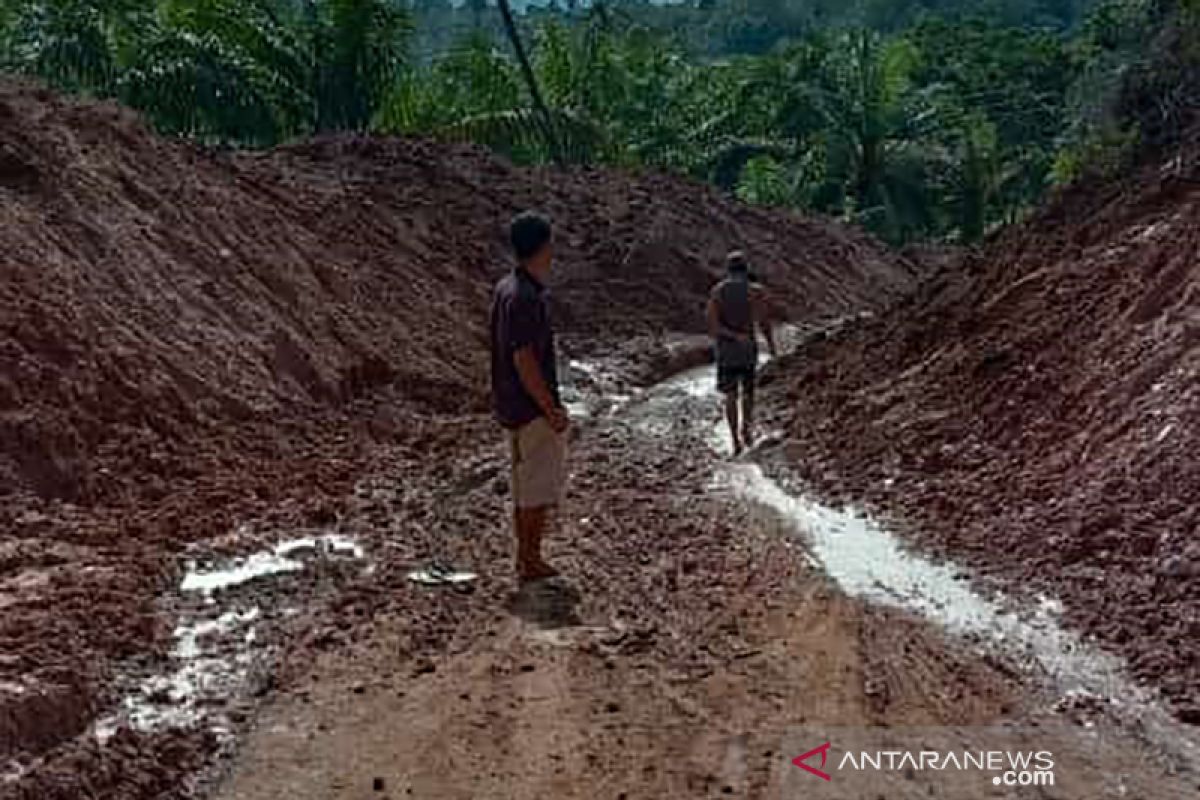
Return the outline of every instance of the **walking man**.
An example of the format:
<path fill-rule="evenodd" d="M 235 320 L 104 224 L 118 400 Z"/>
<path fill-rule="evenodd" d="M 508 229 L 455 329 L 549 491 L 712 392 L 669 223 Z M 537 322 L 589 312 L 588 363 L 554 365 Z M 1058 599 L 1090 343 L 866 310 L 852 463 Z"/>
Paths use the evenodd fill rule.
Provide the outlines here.
<path fill-rule="evenodd" d="M 528 211 L 516 217 L 510 224 L 510 237 L 518 265 L 495 286 L 491 311 L 492 392 L 495 415 L 507 432 L 511 449 L 517 579 L 522 583 L 556 575 L 556 571 L 542 559 L 541 544 L 549 519 L 555 515 L 565 484 L 566 434 L 569 422 L 560 401 L 554 339 L 545 284 L 552 266 L 552 232 L 548 220 Z"/>
<path fill-rule="evenodd" d="M 727 277 L 715 286 L 711 292 L 707 310 L 708 326 L 715 345 L 718 390 L 724 395 L 726 417 L 729 425 L 735 456 L 753 444 L 753 410 L 758 354 L 756 332 L 759 328 L 765 336 L 770 354 L 774 357 L 777 353 L 774 335 L 768 315 L 768 297 L 765 289 L 750 277 L 748 264 L 742 252 L 734 251 L 727 256 Z"/>

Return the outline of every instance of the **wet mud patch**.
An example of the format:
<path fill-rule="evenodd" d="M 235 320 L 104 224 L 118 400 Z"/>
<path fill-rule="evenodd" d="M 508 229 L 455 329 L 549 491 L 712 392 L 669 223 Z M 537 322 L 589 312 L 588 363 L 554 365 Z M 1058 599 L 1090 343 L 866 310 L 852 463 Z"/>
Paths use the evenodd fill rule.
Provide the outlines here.
<path fill-rule="evenodd" d="M 116 711 L 95 722 L 94 734 L 102 743 L 123 726 L 145 734 L 174 729 L 198 728 L 212 732 L 219 742 L 231 741 L 237 726 L 247 720 L 255 698 L 268 690 L 272 683 L 281 637 L 286 635 L 290 618 L 307 616 L 320 595 L 370 569 L 365 547 L 351 538 L 331 532 L 281 540 L 272 546 L 232 558 L 193 555 L 175 594 L 162 601 L 174 618 L 173 645 L 164 668 L 137 678 L 134 686 L 129 675 L 122 681 L 127 687 Z"/>
<path fill-rule="evenodd" d="M 882 609 L 892 609 L 932 622 L 1000 671 L 1021 678 L 1038 699 L 1036 712 L 1077 722 L 1084 727 L 1102 725 L 1134 739 L 1187 774 L 1200 777 L 1200 735 L 1173 719 L 1157 689 L 1134 681 L 1127 663 L 1068 626 L 1058 599 L 1047 595 L 1009 595 L 995 585 L 981 585 L 967 568 L 941 558 L 930 558 L 909 546 L 870 516 L 851 507 L 836 508 L 816 500 L 789 470 L 783 432 L 762 434 L 756 447 L 742 457 L 717 462 L 709 489 L 746 506 L 752 519 L 773 518 L 771 527 L 799 542 L 809 565 L 823 572 L 839 590 Z M 730 445 L 709 368 L 683 372 L 648 391 L 629 411 L 630 424 L 649 438 L 697 437 L 712 451 L 727 457 Z M 883 677 L 876 699 L 886 701 L 888 684 L 907 679 L 920 665 L 908 663 L 879 671 Z M 948 667 L 931 662 L 925 665 L 934 673 Z"/>
<path fill-rule="evenodd" d="M 100 695 L 88 683 L 68 682 L 78 675 L 65 672 L 62 683 L 6 682 L 0 685 L 0 759 L 0 798 L 78 798 L 79 785 L 108 786 L 114 798 L 164 798 L 189 795 L 201 765 L 212 762 L 213 755 L 228 754 L 261 697 L 275 685 L 278 662 L 296 625 L 311 617 L 322 602 L 371 568 L 366 547 L 350 537 L 324 531 L 290 538 L 262 547 L 272 533 L 243 526 L 230 535 L 188 550 L 172 589 L 158 599 L 155 617 L 170 626 L 164 650 L 144 652 L 119 664 Z"/>

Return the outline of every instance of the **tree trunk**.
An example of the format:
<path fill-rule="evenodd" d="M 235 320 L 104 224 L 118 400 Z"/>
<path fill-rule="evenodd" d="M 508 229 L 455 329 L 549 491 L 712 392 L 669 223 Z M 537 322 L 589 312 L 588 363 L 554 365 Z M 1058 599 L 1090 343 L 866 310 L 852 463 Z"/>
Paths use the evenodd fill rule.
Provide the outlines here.
<path fill-rule="evenodd" d="M 554 130 L 553 119 L 540 91 L 538 84 L 515 23 L 509 0 L 497 0 L 498 5 L 506 31 L 514 50 L 524 77 L 536 111 L 541 121 L 541 128 L 553 161 L 559 166 L 563 166 L 562 153 Z"/>

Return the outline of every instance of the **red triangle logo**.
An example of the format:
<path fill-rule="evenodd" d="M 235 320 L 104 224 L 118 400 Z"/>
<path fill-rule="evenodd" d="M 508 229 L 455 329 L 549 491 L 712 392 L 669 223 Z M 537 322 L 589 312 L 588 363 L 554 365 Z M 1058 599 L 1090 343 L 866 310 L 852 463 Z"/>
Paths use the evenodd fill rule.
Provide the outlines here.
<path fill-rule="evenodd" d="M 793 759 L 792 763 L 796 766 L 824 780 L 831 781 L 831 776 L 823 771 L 804 763 L 808 759 L 820 753 L 822 769 L 826 764 L 828 751 L 831 747 L 831 742 L 826 742 L 820 746 L 809 751 Z"/>

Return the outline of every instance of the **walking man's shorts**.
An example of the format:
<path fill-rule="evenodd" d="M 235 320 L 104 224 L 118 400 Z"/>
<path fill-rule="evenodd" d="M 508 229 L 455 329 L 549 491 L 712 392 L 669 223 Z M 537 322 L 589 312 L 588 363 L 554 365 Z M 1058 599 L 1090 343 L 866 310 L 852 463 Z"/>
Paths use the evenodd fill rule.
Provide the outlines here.
<path fill-rule="evenodd" d="M 756 376 L 756 368 L 752 366 L 733 366 L 718 364 L 717 369 L 717 386 L 719 393 L 728 394 L 740 388 L 746 394 L 752 394 L 755 388 Z"/>
<path fill-rule="evenodd" d="M 758 359 L 757 345 L 752 341 L 746 342 L 721 337 L 717 342 L 714 355 L 717 367 L 717 387 L 719 392 L 727 394 L 740 388 L 748 395 L 753 393 L 755 385 Z"/>
<path fill-rule="evenodd" d="M 566 435 L 555 432 L 545 417 L 539 417 L 530 423 L 509 432 L 512 460 L 512 481 L 514 500 L 517 508 L 534 508 L 559 505 L 565 488 L 566 464 Z"/>

